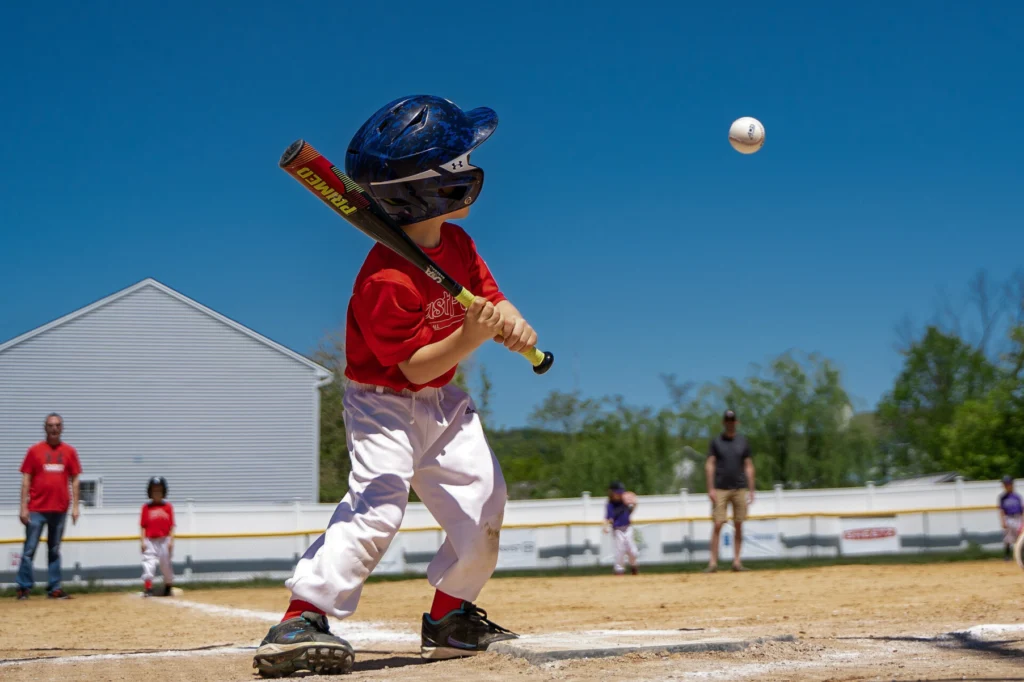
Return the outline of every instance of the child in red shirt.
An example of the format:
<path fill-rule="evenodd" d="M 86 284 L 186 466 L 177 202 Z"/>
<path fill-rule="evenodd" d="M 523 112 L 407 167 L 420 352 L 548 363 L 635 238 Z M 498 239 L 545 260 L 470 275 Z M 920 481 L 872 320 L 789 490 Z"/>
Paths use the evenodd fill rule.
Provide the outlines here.
<path fill-rule="evenodd" d="M 148 483 L 147 494 L 151 501 L 142 506 L 140 522 L 142 559 L 145 596 L 153 596 L 152 585 L 158 564 L 161 571 L 164 583 L 163 596 L 171 596 L 174 580 L 172 561 L 174 539 L 173 532 L 175 527 L 173 505 L 164 499 L 167 493 L 167 481 L 162 477 L 153 477 Z"/>
<path fill-rule="evenodd" d="M 348 672 L 355 658 L 350 644 L 330 632 L 325 616 L 343 619 L 355 612 L 364 581 L 387 550 L 401 524 L 411 487 L 445 531 L 446 539 L 427 569 L 428 582 L 436 589 L 433 605 L 421 622 L 421 656 L 433 659 L 473 655 L 516 635 L 489 620 L 483 610 L 472 604 L 495 569 L 507 490 L 499 465 L 488 445 L 471 397 L 451 383 L 459 363 L 488 340 L 498 340 L 515 353 L 536 345 L 537 334 L 502 293 L 468 233 L 449 221 L 465 217 L 483 185 L 483 171 L 469 163 L 469 154 L 496 129 L 497 115 L 485 107 L 466 112 L 440 97 L 418 96 L 399 99 L 382 108 L 362 126 L 349 145 L 345 172 L 376 199 L 378 203 L 439 266 L 478 297 L 467 310 L 424 273 L 382 245 L 374 245 L 357 277 L 347 315 L 345 421 L 352 466 L 348 494 L 339 504 L 326 531 L 305 552 L 288 583 L 293 598 L 282 622 L 272 628 L 256 652 L 253 664 L 263 676 L 284 676 L 303 669 L 327 675 Z"/>

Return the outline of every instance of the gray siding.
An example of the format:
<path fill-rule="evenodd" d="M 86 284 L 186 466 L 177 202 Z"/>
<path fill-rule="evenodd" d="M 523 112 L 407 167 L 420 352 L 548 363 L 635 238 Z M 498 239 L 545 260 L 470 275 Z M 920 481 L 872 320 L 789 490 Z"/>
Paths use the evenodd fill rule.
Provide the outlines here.
<path fill-rule="evenodd" d="M 65 417 L 65 440 L 79 450 L 84 478 L 101 477 L 103 507 L 143 503 L 146 479 L 157 474 L 168 478 L 171 501 L 193 498 L 197 504 L 287 501 L 297 497 L 308 502 L 316 502 L 319 392 L 317 370 L 155 287 L 146 285 L 0 352 L 0 507 L 16 507 L 20 481 L 17 472 L 27 447 L 43 438 L 42 424 L 46 413 L 57 411 Z"/>

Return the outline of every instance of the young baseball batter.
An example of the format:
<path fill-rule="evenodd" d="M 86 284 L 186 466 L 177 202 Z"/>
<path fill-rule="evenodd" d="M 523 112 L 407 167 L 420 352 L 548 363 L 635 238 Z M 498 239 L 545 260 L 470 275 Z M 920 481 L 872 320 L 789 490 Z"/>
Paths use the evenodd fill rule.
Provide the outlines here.
<path fill-rule="evenodd" d="M 164 596 L 171 596 L 174 576 L 171 560 L 174 540 L 173 533 L 175 525 L 173 505 L 165 499 L 167 492 L 167 480 L 162 477 L 153 477 L 148 481 L 147 492 L 150 501 L 142 506 L 140 521 L 143 575 L 145 596 L 152 596 L 152 585 L 158 565 L 164 581 Z"/>
<path fill-rule="evenodd" d="M 1015 543 L 1024 526 L 1024 502 L 1019 494 L 1014 491 L 1014 480 L 1012 476 L 1003 477 L 1004 492 L 999 496 L 999 505 L 1001 525 L 1004 531 L 1005 559 L 1011 561 Z"/>
<path fill-rule="evenodd" d="M 638 551 L 635 541 L 634 529 L 631 524 L 631 516 L 637 505 L 636 496 L 626 490 L 625 486 L 621 482 L 615 481 L 609 487 L 609 493 L 606 508 L 604 533 L 611 531 L 613 535 L 615 556 L 614 573 L 621 575 L 625 572 L 625 560 L 628 556 L 632 575 L 638 575 L 637 558 Z"/>
<path fill-rule="evenodd" d="M 383 107 L 360 128 L 349 145 L 345 172 L 369 192 L 441 268 L 479 297 L 467 310 L 421 271 L 380 244 L 373 247 L 355 281 L 347 313 L 345 419 L 352 468 L 348 493 L 336 508 L 325 533 L 310 545 L 287 582 L 293 597 L 281 623 L 271 628 L 255 654 L 254 665 L 263 676 L 280 676 L 303 670 L 329 675 L 349 671 L 355 658 L 350 644 L 330 632 L 326 617 L 345 619 L 356 610 L 363 584 L 400 528 L 411 487 L 446 532 L 445 541 L 429 565 L 426 578 L 436 591 L 429 613 L 422 614 L 421 656 L 443 658 L 476 654 L 495 642 L 517 636 L 489 620 L 485 612 L 473 604 L 496 566 L 500 532 L 507 495 L 503 475 L 485 437 L 471 397 L 451 383 L 459 363 L 487 341 L 501 337 L 508 350 L 518 352 L 536 344 L 537 336 L 515 307 L 505 299 L 471 238 L 450 220 L 465 217 L 482 189 L 483 171 L 470 164 L 470 154 L 495 131 L 498 116 L 487 107 L 464 112 L 450 101 L 429 95 L 401 98 Z"/>

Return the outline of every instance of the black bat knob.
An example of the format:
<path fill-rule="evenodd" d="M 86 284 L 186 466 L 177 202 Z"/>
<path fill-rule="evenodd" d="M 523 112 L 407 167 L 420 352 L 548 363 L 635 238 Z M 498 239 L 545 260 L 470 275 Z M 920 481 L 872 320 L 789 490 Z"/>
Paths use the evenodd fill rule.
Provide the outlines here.
<path fill-rule="evenodd" d="M 547 372 L 552 366 L 555 358 L 551 352 L 545 352 L 543 361 L 539 365 L 532 367 L 535 374 L 541 375 Z"/>

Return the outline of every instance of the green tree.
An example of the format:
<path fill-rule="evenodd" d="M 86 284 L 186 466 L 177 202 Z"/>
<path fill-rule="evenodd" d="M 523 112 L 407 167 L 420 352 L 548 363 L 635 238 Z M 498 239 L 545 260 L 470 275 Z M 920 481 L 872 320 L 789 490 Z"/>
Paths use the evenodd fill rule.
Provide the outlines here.
<path fill-rule="evenodd" d="M 478 407 L 478 413 L 482 422 L 485 426 L 490 424 L 490 419 L 492 415 L 491 403 L 493 392 L 493 383 L 487 370 L 485 365 L 481 364 L 479 371 L 479 379 L 480 385 Z"/>
<path fill-rule="evenodd" d="M 1006 354 L 998 383 L 981 398 L 969 400 L 957 407 L 952 422 L 942 429 L 943 446 L 942 461 L 944 468 L 956 471 L 968 477 L 980 479 L 993 479 L 1008 474 L 1016 476 L 1024 475 L 1024 326 L 1016 326 L 1009 333 L 1010 351 Z"/>
<path fill-rule="evenodd" d="M 956 409 L 953 421 L 942 429 L 943 444 L 941 463 L 946 469 L 958 472 L 966 477 L 978 479 L 996 479 L 1009 472 L 1014 473 L 1019 472 L 1019 451 L 1013 451 L 1005 430 L 1008 413 L 1007 395 L 1003 389 L 997 389 L 980 399 L 967 401 Z"/>
<path fill-rule="evenodd" d="M 906 349 L 903 369 L 896 379 L 893 389 L 883 397 L 878 410 L 879 421 L 886 431 L 884 475 L 938 471 L 942 467 L 944 429 L 952 425 L 957 408 L 965 403 L 982 399 L 998 380 L 998 370 L 981 351 L 956 336 L 943 332 L 933 326 L 928 328 L 922 338 Z"/>
<path fill-rule="evenodd" d="M 351 469 L 344 420 L 343 396 L 347 381 L 344 374 L 345 366 L 345 354 L 344 337 L 340 332 L 326 336 L 311 355 L 311 359 L 333 373 L 333 381 L 320 388 L 320 448 L 319 471 L 319 502 L 338 502 L 348 490 L 348 476 Z"/>

